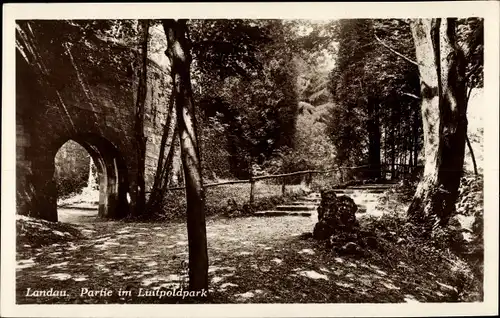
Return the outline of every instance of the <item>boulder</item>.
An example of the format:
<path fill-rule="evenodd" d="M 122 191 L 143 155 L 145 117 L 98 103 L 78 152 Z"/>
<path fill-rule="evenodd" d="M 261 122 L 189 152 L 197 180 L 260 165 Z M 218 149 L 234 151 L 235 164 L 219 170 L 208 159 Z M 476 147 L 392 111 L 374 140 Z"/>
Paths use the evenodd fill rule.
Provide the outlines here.
<path fill-rule="evenodd" d="M 355 214 L 358 208 L 353 199 L 345 195 L 338 197 L 337 201 L 338 213 L 337 212 L 338 217 L 336 222 L 338 226 L 343 227 L 347 231 L 352 231 L 358 225 Z"/>
<path fill-rule="evenodd" d="M 328 239 L 331 235 L 333 231 L 324 221 L 320 221 L 315 224 L 313 232 L 313 237 L 317 240 L 324 240 Z"/>
<path fill-rule="evenodd" d="M 330 238 L 335 233 L 351 233 L 356 231 L 358 227 L 358 223 L 355 214 L 357 210 L 357 206 L 351 198 L 345 195 L 337 197 L 333 190 L 326 190 L 321 192 L 321 202 L 318 208 L 318 218 L 319 222 L 315 224 L 313 235 L 314 239 L 323 240 Z"/>
<path fill-rule="evenodd" d="M 337 212 L 337 197 L 334 190 L 326 190 L 321 192 L 321 202 L 319 207 L 318 208 L 318 220 L 321 221 L 325 219 L 328 219 L 332 217 L 331 215 L 335 215 Z"/>

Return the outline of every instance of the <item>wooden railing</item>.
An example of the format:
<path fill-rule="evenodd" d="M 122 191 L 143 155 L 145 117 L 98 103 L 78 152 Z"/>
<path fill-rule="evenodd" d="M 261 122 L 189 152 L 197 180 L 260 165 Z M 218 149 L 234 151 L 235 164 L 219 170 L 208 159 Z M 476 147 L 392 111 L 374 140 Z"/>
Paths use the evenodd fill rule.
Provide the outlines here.
<path fill-rule="evenodd" d="M 340 182 L 346 182 L 348 178 L 346 175 L 346 171 L 358 170 L 362 173 L 369 171 L 362 168 L 369 168 L 371 165 L 361 165 L 363 166 L 343 167 L 339 167 L 335 169 L 325 170 L 308 170 L 289 173 L 258 176 L 252 176 L 248 179 L 242 180 L 233 180 L 214 183 L 210 183 L 204 184 L 204 188 L 235 184 L 241 184 L 250 183 L 250 192 L 249 199 L 250 203 L 253 203 L 255 198 L 255 187 L 257 181 L 269 179 L 282 179 L 281 183 L 282 187 L 281 191 L 283 196 L 286 192 L 286 178 L 296 176 L 305 175 L 309 176 L 308 180 L 311 180 L 311 176 L 314 174 L 323 174 L 333 172 L 340 172 Z M 409 165 L 399 164 L 395 164 L 396 168 L 395 170 L 389 169 L 385 169 L 385 165 L 382 163 L 380 171 L 382 174 L 382 178 L 384 178 L 387 172 L 405 174 L 421 166 L 409 167 Z M 175 187 L 167 188 L 168 191 L 183 190 L 186 186 Z M 392 174 L 391 177 L 395 177 Z"/>
<path fill-rule="evenodd" d="M 286 191 L 286 177 L 289 177 L 303 175 L 308 175 L 326 173 L 336 171 L 339 169 L 332 169 L 330 170 L 308 170 L 282 174 L 255 176 L 250 177 L 250 179 L 242 180 L 235 180 L 213 183 L 204 184 L 204 188 L 219 186 L 225 185 L 236 184 L 250 183 L 250 194 L 249 199 L 250 203 L 254 203 L 255 193 L 255 183 L 258 181 L 268 179 L 282 179 L 282 195 L 284 195 Z M 180 187 L 176 187 L 166 188 L 170 191 L 177 190 L 181 190 L 185 189 L 185 186 L 181 186 Z"/>

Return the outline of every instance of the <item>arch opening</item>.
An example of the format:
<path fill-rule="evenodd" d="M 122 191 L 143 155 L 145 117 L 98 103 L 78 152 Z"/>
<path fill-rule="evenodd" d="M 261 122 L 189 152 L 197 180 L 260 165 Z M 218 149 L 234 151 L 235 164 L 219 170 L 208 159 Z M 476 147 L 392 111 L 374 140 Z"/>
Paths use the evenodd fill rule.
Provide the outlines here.
<path fill-rule="evenodd" d="M 113 145 L 104 139 L 93 136 L 79 136 L 68 140 L 59 149 L 54 157 L 54 179 L 57 190 L 57 217 L 58 221 L 69 223 L 81 223 L 92 222 L 98 219 L 118 219 L 128 214 L 127 185 L 126 171 L 124 162 Z"/>

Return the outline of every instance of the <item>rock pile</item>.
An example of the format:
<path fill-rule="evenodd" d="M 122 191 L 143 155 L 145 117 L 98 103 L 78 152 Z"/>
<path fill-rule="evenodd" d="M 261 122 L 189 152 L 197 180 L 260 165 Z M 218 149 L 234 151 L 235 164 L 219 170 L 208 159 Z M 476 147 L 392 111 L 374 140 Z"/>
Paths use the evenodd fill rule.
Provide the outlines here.
<path fill-rule="evenodd" d="M 318 208 L 318 221 L 314 227 L 314 231 L 308 235 L 303 235 L 302 239 L 307 239 L 311 237 L 317 240 L 324 242 L 326 247 L 338 255 L 344 255 L 363 256 L 367 250 L 380 248 L 379 240 L 375 232 L 365 228 L 361 228 L 355 214 L 359 213 L 358 208 L 354 200 L 348 196 L 344 195 L 336 195 L 337 190 L 325 190 L 321 192 L 321 202 Z"/>
<path fill-rule="evenodd" d="M 357 206 L 352 199 L 344 195 L 337 197 L 333 190 L 326 190 L 321 192 L 321 203 L 318 209 L 318 221 L 314 228 L 313 235 L 314 239 L 323 240 L 329 239 L 332 234 L 340 232 L 345 233 L 354 232 L 358 225 L 355 214 L 357 210 Z"/>

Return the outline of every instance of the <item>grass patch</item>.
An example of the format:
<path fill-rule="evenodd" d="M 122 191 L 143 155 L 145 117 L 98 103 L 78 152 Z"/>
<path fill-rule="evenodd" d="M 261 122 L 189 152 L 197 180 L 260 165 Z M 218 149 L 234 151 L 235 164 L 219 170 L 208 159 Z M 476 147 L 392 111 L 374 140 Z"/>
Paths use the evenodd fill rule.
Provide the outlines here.
<path fill-rule="evenodd" d="M 256 182 L 255 187 L 254 200 L 253 204 L 249 204 L 250 194 L 250 184 L 243 184 L 225 185 L 207 188 L 205 192 L 206 204 L 206 217 L 219 216 L 249 216 L 256 211 L 270 209 L 277 205 L 292 201 L 305 194 L 308 191 L 302 185 L 287 185 L 284 197 L 282 194 L 282 185 L 270 184 L 263 182 Z M 168 193 L 164 200 L 162 211 L 157 214 L 154 219 L 159 220 L 185 220 L 186 200 L 185 195 L 183 190 L 176 190 Z"/>

